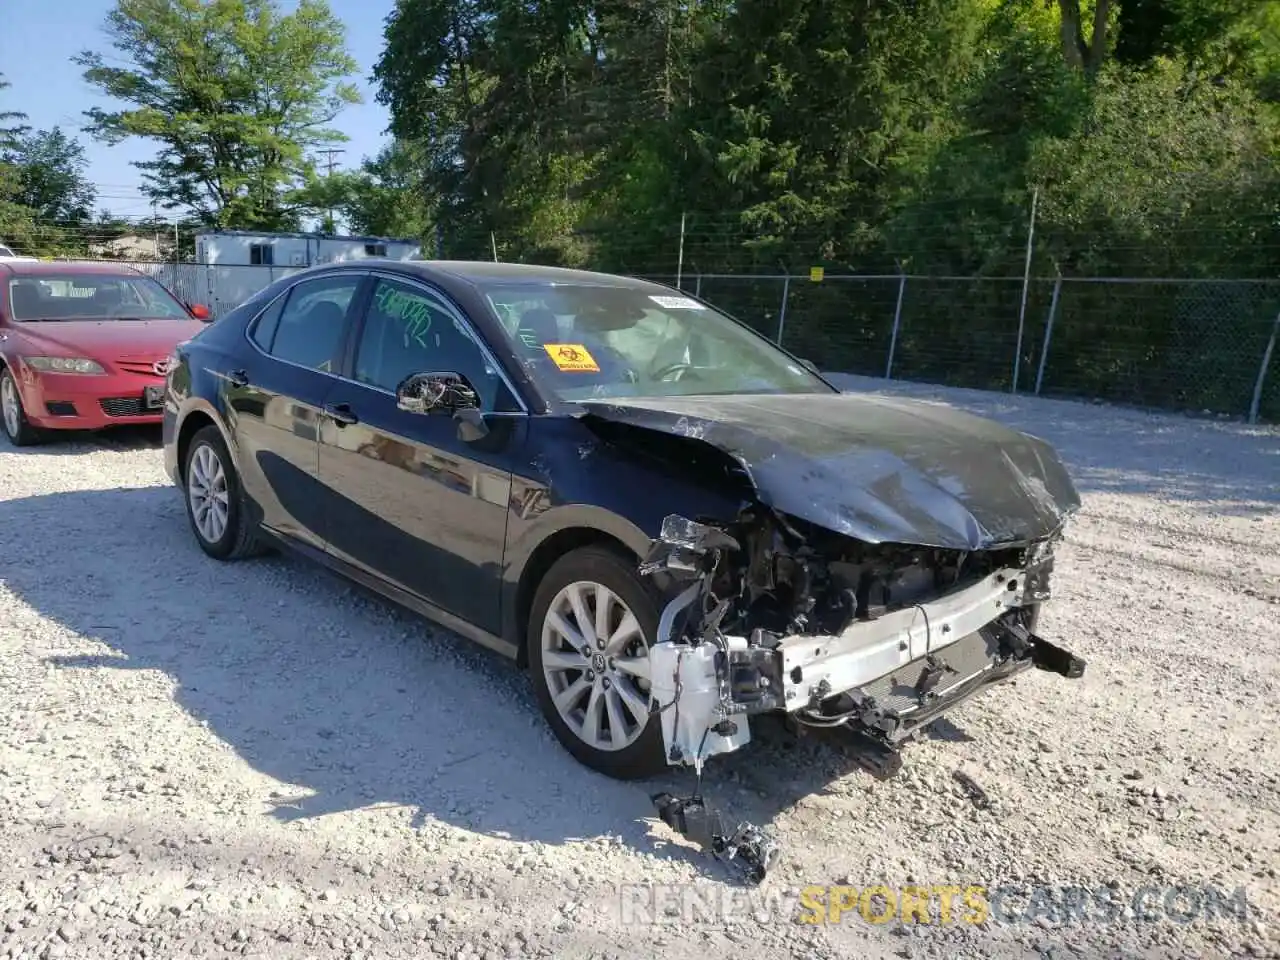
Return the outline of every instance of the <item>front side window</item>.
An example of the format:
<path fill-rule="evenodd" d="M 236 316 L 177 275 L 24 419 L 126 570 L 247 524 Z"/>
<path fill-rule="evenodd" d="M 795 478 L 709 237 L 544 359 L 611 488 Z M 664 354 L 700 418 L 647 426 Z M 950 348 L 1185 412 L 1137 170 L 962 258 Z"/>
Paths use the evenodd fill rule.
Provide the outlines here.
<path fill-rule="evenodd" d="M 480 395 L 482 409 L 493 410 L 498 400 L 500 378 L 464 323 L 436 297 L 422 288 L 381 278 L 374 289 L 356 350 L 355 380 L 392 392 L 410 375 L 431 372 L 451 372 L 464 375 Z"/>
<path fill-rule="evenodd" d="M 291 363 L 327 372 L 334 370 L 339 363 L 348 310 L 362 278 L 358 276 L 319 278 L 302 282 L 293 287 L 279 312 L 274 307 L 266 311 L 258 320 L 251 335 L 261 348 L 273 356 Z"/>
<path fill-rule="evenodd" d="M 829 393 L 835 390 L 801 364 L 746 327 L 702 303 L 661 287 L 496 281 L 481 287 L 501 326 L 532 377 L 551 394 L 566 401 L 606 398 L 762 393 Z"/>
<path fill-rule="evenodd" d="M 92 319 L 96 320 L 191 319 L 190 315 L 176 299 L 155 280 L 142 275 L 82 274 L 67 272 L 14 277 L 9 284 L 9 300 L 12 319 L 25 322 Z"/>

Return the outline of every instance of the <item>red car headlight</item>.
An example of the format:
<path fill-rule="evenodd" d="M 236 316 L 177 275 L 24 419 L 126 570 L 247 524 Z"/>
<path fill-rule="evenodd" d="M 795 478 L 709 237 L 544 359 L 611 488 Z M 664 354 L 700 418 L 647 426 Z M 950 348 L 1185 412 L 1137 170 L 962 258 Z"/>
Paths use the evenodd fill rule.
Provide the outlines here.
<path fill-rule="evenodd" d="M 36 372 L 45 373 L 95 375 L 102 375 L 106 372 L 100 364 L 88 358 L 32 356 L 22 357 L 22 362 Z"/>

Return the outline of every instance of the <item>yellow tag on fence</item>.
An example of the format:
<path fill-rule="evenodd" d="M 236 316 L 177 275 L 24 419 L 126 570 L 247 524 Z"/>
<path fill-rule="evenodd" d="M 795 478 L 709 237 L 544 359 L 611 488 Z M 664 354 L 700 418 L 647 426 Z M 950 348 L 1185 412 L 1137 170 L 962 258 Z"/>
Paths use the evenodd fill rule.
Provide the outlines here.
<path fill-rule="evenodd" d="M 817 266 L 815 267 L 811 267 L 810 272 L 810 278 L 811 282 L 821 282 L 824 278 L 825 272 L 823 267 Z"/>
<path fill-rule="evenodd" d="M 544 348 L 559 370 L 566 372 L 599 372 L 600 368 L 585 346 L 578 344 L 543 344 Z"/>

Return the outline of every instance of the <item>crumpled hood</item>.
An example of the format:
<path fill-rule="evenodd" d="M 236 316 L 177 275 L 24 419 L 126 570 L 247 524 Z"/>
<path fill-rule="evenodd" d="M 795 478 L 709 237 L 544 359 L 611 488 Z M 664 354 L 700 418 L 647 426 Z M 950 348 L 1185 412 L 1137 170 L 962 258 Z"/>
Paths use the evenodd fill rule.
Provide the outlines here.
<path fill-rule="evenodd" d="M 582 402 L 586 416 L 706 442 L 737 460 L 747 472 L 760 500 L 778 510 L 869 543 L 892 542 L 965 550 L 982 549 L 998 543 L 1024 542 L 1050 535 L 1080 506 L 1080 499 L 1062 462 L 1049 444 L 986 419 L 925 402 L 854 394 L 818 394 L 645 398 Z"/>

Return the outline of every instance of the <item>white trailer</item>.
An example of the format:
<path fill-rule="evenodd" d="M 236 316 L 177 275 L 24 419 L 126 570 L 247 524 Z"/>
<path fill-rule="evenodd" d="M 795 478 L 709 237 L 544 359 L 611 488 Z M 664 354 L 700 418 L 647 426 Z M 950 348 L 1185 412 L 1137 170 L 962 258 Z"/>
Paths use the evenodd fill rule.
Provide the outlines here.
<path fill-rule="evenodd" d="M 334 236 L 316 233 L 264 233 L 247 231 L 226 230 L 222 231 L 204 231 L 196 234 L 196 263 L 226 266 L 249 266 L 295 268 L 318 264 L 372 258 L 407 260 L 420 254 L 420 242 L 411 239 L 370 236 Z"/>

